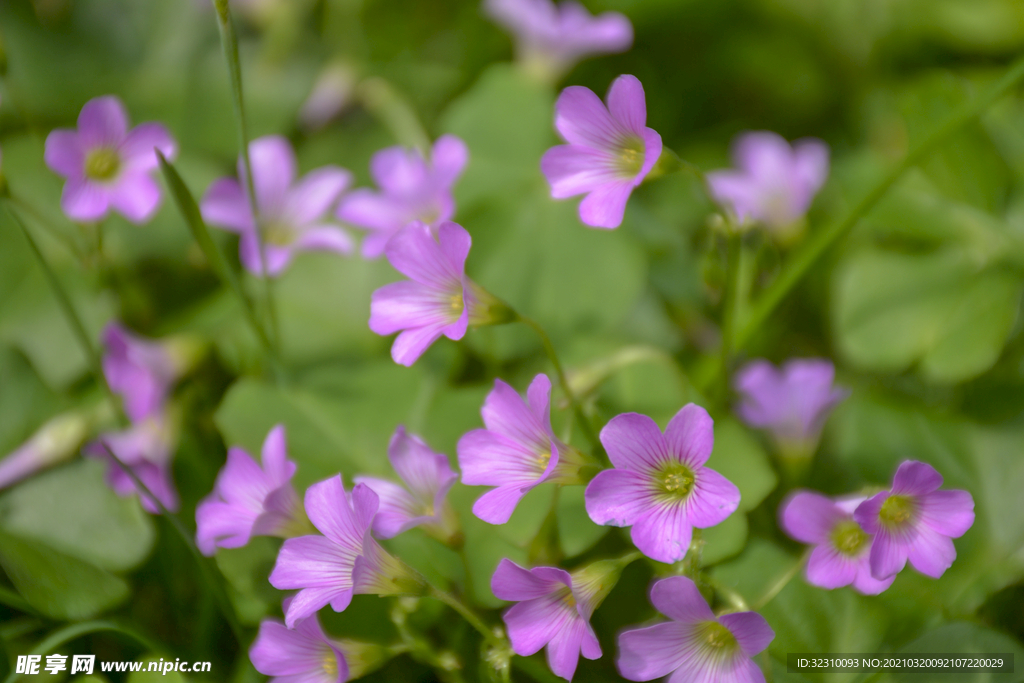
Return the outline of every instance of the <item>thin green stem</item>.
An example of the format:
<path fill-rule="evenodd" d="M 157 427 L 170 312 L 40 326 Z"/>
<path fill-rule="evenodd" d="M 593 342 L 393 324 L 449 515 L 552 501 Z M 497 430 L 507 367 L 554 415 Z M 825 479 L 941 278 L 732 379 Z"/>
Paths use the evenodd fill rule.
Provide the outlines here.
<path fill-rule="evenodd" d="M 32 220 L 65 246 L 80 262 L 84 259 L 84 255 L 74 238 L 59 228 L 29 202 L 18 195 L 9 192 L 8 200 L 20 211 L 30 216 Z"/>
<path fill-rule="evenodd" d="M 832 245 L 847 234 L 886 194 L 907 171 L 921 161 L 947 139 L 976 118 L 1024 78 L 1024 57 L 1016 61 L 1001 78 L 983 94 L 958 109 L 928 135 L 894 168 L 877 183 L 843 218 L 824 229 L 813 234 L 789 262 L 774 282 L 754 304 L 744 326 L 739 330 L 735 340 L 736 348 L 741 348 L 795 286 Z"/>
<path fill-rule="evenodd" d="M 586 417 L 568 382 L 562 365 L 555 349 L 550 339 L 542 327 L 535 320 L 514 311 L 515 319 L 531 328 L 538 336 L 547 355 L 555 370 L 557 379 L 562 390 L 570 404 L 577 419 L 586 437 L 593 445 L 598 446 L 600 442 L 595 434 L 589 421 Z"/>
<path fill-rule="evenodd" d="M 751 609 L 742 595 L 737 591 L 721 582 L 713 577 L 706 577 L 707 583 L 731 605 L 735 609 L 739 611 L 748 611 Z"/>
<path fill-rule="evenodd" d="M 808 556 L 806 553 L 774 583 L 772 584 L 760 598 L 753 603 L 752 610 L 760 610 L 779 594 L 801 570 L 806 562 Z"/>
<path fill-rule="evenodd" d="M 735 347 L 735 336 L 737 305 L 737 301 L 741 284 L 739 280 L 741 275 L 740 265 L 742 246 L 742 235 L 736 231 L 731 221 L 727 221 L 727 251 L 726 278 L 723 296 L 723 308 L 721 325 L 722 335 L 720 354 L 720 364 L 724 370 L 728 370 Z M 728 387 L 724 386 L 722 394 L 724 399 L 728 392 Z"/>
<path fill-rule="evenodd" d="M 423 156 L 427 157 L 431 150 L 430 139 L 412 108 L 390 83 L 379 77 L 365 79 L 356 89 L 356 95 L 360 102 L 385 125 L 400 144 L 418 149 Z"/>
<path fill-rule="evenodd" d="M 133 630 L 111 621 L 97 620 L 72 624 L 54 632 L 38 643 L 29 654 L 38 655 L 47 655 L 57 648 L 80 637 L 94 633 L 107 631 L 117 633 L 135 641 L 148 651 L 155 652 L 160 650 L 149 639 Z M 23 677 L 21 673 L 12 672 L 5 678 L 3 683 L 13 683 Z"/>
<path fill-rule="evenodd" d="M 473 610 L 453 595 L 428 583 L 428 595 L 442 601 L 463 617 L 473 628 L 479 632 L 490 646 L 497 648 L 508 647 L 505 639 L 500 637 L 490 628 L 484 622 Z"/>
<path fill-rule="evenodd" d="M 216 11 L 221 40 L 233 93 L 233 107 L 237 123 L 240 152 L 243 166 L 244 178 L 251 214 L 257 229 L 258 249 L 264 287 L 265 304 L 270 327 L 271 339 L 276 350 L 280 350 L 280 341 L 275 302 L 272 289 L 272 279 L 267 269 L 267 260 L 265 251 L 264 228 L 260 214 L 252 176 L 247 121 L 245 114 L 241 67 L 237 37 L 231 16 L 228 0 L 216 0 Z"/>
<path fill-rule="evenodd" d="M 25 613 L 35 615 L 39 613 L 16 592 L 0 585 L 0 603 L 8 607 Z"/>
<path fill-rule="evenodd" d="M 465 598 L 471 601 L 475 600 L 474 584 L 473 580 L 471 567 L 464 543 L 458 550 L 458 554 L 463 568 L 464 578 L 463 594 Z"/>

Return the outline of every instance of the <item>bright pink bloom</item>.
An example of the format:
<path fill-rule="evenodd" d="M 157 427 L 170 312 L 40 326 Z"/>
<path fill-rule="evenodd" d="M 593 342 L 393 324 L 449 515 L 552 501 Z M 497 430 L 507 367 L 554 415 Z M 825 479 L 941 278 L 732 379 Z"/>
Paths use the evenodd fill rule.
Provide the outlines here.
<path fill-rule="evenodd" d="M 543 482 L 577 483 L 582 455 L 555 437 L 550 424 L 549 406 L 551 383 L 546 375 L 539 373 L 529 385 L 526 401 L 509 385 L 498 378 L 486 399 L 481 412 L 486 429 L 474 429 L 459 440 L 457 450 L 464 485 L 497 487 L 478 498 L 473 507 L 473 514 L 492 524 L 505 524 L 523 496 L 533 488 Z"/>
<path fill-rule="evenodd" d="M 515 34 L 518 56 L 527 65 L 541 67 L 556 77 L 572 68 L 581 59 L 593 55 L 622 52 L 629 49 L 633 42 L 633 27 L 625 16 L 617 12 L 606 12 L 594 17 L 578 2 L 566 0 L 556 6 L 551 0 L 486 0 L 484 8 L 488 16 Z"/>
<path fill-rule="evenodd" d="M 873 539 L 853 518 L 853 512 L 865 498 L 861 497 L 834 500 L 810 491 L 800 491 L 791 495 L 781 506 L 779 516 L 780 525 L 788 535 L 799 541 L 815 545 L 806 566 L 806 577 L 809 583 L 827 589 L 832 589 L 852 584 L 855 589 L 863 594 L 874 595 L 885 591 L 895 579 L 895 575 L 883 580 L 875 579 L 871 574 L 869 558 Z"/>
<path fill-rule="evenodd" d="M 111 389 L 121 395 L 125 412 L 132 421 L 138 421 L 161 409 L 171 386 L 181 373 L 181 364 L 165 345 L 134 335 L 119 323 L 109 323 L 104 330 L 103 341 L 106 350 L 103 359 L 104 375 Z"/>
<path fill-rule="evenodd" d="M 774 632 L 757 612 L 738 612 L 716 617 L 692 580 L 682 575 L 659 580 L 651 589 L 650 600 L 658 611 L 672 619 L 649 627 L 628 630 L 619 635 L 619 657 L 616 663 L 622 676 L 633 681 L 648 681 L 671 674 L 668 683 L 765 683 L 764 674 L 751 659 L 765 649 L 774 638 Z"/>
<path fill-rule="evenodd" d="M 449 490 L 459 477 L 450 467 L 447 456 L 435 452 L 418 436 L 408 433 L 400 425 L 392 436 L 388 449 L 389 460 L 405 487 L 388 480 L 367 476 L 356 476 L 355 483 L 368 485 L 380 498 L 380 506 L 373 522 L 373 530 L 380 538 L 391 538 L 411 528 L 422 525 L 436 529 L 443 536 L 450 534 L 450 520 L 453 514 L 445 500 Z"/>
<path fill-rule="evenodd" d="M 662 141 L 659 134 L 646 126 L 647 115 L 644 91 L 640 81 L 630 74 L 617 77 L 609 89 L 606 107 L 592 91 L 582 86 L 571 86 L 563 90 L 556 104 L 555 127 L 568 144 L 551 148 L 542 156 L 541 169 L 551 186 L 552 197 L 561 199 L 581 194 L 588 194 L 579 207 L 579 216 L 583 223 L 593 227 L 617 228 L 622 222 L 627 201 L 633 189 L 639 185 L 658 161 L 662 151 Z"/>
<path fill-rule="evenodd" d="M 944 480 L 930 464 L 907 460 L 898 467 L 890 490 L 881 492 L 863 502 L 856 508 L 853 517 L 867 532 L 874 535 L 870 556 L 871 573 L 877 580 L 887 579 L 902 570 L 908 559 L 913 567 L 927 576 L 938 578 L 951 566 L 957 555 L 952 539 L 962 536 L 973 524 L 975 518 L 973 498 L 969 492 L 962 490 L 938 490 Z"/>
<path fill-rule="evenodd" d="M 503 614 L 514 653 L 528 657 L 547 645 L 547 660 L 552 672 L 570 681 L 576 669 L 580 654 L 589 659 L 601 658 L 602 652 L 589 620 L 597 605 L 594 587 L 573 579 L 567 571 L 553 567 L 539 567 L 528 570 L 507 559 L 502 559 L 491 579 L 492 592 L 500 599 L 519 602 Z"/>
<path fill-rule="evenodd" d="M 155 413 L 132 425 L 124 431 L 101 435 L 98 440 L 85 447 L 83 453 L 107 463 L 107 482 L 118 495 L 127 496 L 138 493 L 143 508 L 152 514 L 161 513 L 158 504 L 137 488 L 133 480 L 110 455 L 108 449 L 125 465 L 129 468 L 157 499 L 170 511 L 177 511 L 178 499 L 171 472 L 171 460 L 173 456 L 173 434 L 169 420 L 163 413 Z"/>
<path fill-rule="evenodd" d="M 141 224 L 149 220 L 158 208 L 161 198 L 160 188 L 150 174 L 158 167 L 157 149 L 170 160 L 176 155 L 177 145 L 164 126 L 157 123 L 144 123 L 129 131 L 127 114 L 121 100 L 113 95 L 89 100 L 78 115 L 78 129 L 55 129 L 47 137 L 44 155 L 46 163 L 52 170 L 67 179 L 62 193 L 61 208 L 73 221 L 90 222 L 102 220 L 112 208 L 133 223 Z"/>
<path fill-rule="evenodd" d="M 251 273 L 258 275 L 263 273 L 260 249 L 260 235 L 265 241 L 264 255 L 267 272 L 273 277 L 284 271 L 298 250 L 324 250 L 348 255 L 352 248 L 351 238 L 341 227 L 333 223 L 329 217 L 341 195 L 351 182 L 351 174 L 340 167 L 329 165 L 310 172 L 296 182 L 296 159 L 290 143 L 281 136 L 266 136 L 250 142 L 249 150 L 259 221 L 259 227 L 253 217 L 246 184 L 238 179 L 245 179 L 243 160 L 238 161 L 238 178 L 221 178 L 211 185 L 202 199 L 201 209 L 204 220 L 210 224 L 240 234 L 240 260 Z"/>
<path fill-rule="evenodd" d="M 260 623 L 259 631 L 249 651 L 249 655 L 255 669 L 262 674 L 273 677 L 269 683 L 343 683 L 349 679 L 349 668 L 342 643 L 325 635 L 316 616 L 314 615 L 299 622 L 292 630 L 277 620 L 265 619 Z"/>
<path fill-rule="evenodd" d="M 706 528 L 719 524 L 735 511 L 741 498 L 737 487 L 716 471 L 703 467 L 713 449 L 713 422 L 705 409 L 692 403 L 685 406 L 671 419 L 663 435 L 652 418 L 636 413 L 621 414 L 609 421 L 601 432 L 600 438 L 615 469 L 603 470 L 590 482 L 584 494 L 587 513 L 595 523 L 619 526 L 632 526 L 631 537 L 637 548 L 647 556 L 660 562 L 673 563 L 684 558 L 691 542 L 693 527 Z"/>
<path fill-rule="evenodd" d="M 252 535 L 289 537 L 306 522 L 300 501 L 291 483 L 296 467 L 295 463 L 288 460 L 284 425 L 277 425 L 268 434 L 263 444 L 261 456 L 262 467 L 245 451 L 237 447 L 229 448 L 227 462 L 218 475 L 214 491 L 196 507 L 196 544 L 205 555 L 212 555 L 217 547 L 236 548 L 246 545 Z"/>
<path fill-rule="evenodd" d="M 707 173 L 707 181 L 713 197 L 734 215 L 741 224 L 748 221 L 760 222 L 777 230 L 785 230 L 804 217 L 817 191 L 823 186 L 829 171 L 829 148 L 823 141 L 811 138 L 796 141 L 792 147 L 780 136 L 771 132 L 761 131 L 742 134 L 734 144 L 733 158 L 738 170 L 720 170 Z"/>
<path fill-rule="evenodd" d="M 357 189 L 345 196 L 338 208 L 337 215 L 343 221 L 370 231 L 363 241 L 362 253 L 365 258 L 376 258 L 383 254 L 388 240 L 411 222 L 416 221 L 435 226 L 452 218 L 455 210 L 452 188 L 468 162 L 468 150 L 464 142 L 454 135 L 444 135 L 435 142 L 429 160 L 425 159 L 420 151 L 399 146 L 390 147 L 377 152 L 372 158 L 370 167 L 371 175 L 382 191 L 376 192 L 365 188 Z"/>

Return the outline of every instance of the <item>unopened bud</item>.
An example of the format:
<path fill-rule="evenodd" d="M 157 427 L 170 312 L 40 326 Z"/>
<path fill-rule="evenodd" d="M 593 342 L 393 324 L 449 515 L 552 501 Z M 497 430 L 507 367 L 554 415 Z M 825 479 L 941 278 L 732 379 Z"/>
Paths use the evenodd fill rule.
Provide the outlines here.
<path fill-rule="evenodd" d="M 91 423 L 89 417 L 77 412 L 58 415 L 42 426 L 32 437 L 16 450 L 0 461 L 0 490 L 34 473 L 68 459 L 77 453 L 88 435 Z"/>

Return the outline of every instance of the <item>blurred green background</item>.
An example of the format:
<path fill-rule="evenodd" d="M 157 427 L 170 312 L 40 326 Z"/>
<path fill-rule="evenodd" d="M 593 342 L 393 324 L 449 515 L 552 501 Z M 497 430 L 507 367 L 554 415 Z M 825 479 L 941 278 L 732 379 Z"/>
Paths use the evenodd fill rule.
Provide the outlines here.
<path fill-rule="evenodd" d="M 184 418 L 174 469 L 186 525 L 233 444 L 255 453 L 270 427 L 284 421 L 300 487 L 337 472 L 389 474 L 384 450 L 393 428 L 402 423 L 453 458 L 457 437 L 480 424 L 479 407 L 496 376 L 523 390 L 534 373 L 549 370 L 534 336 L 516 326 L 471 331 L 459 345 L 442 339 L 410 370 L 390 361 L 389 342 L 368 330 L 369 293 L 397 276 L 386 262 L 304 253 L 275 286 L 288 379 L 271 382 L 238 306 L 212 272 L 169 198 L 151 224 L 136 228 L 115 215 L 107 221 L 102 263 L 83 258 L 84 235 L 58 213 L 61 180 L 43 165 L 43 143 L 51 128 L 71 126 L 85 101 L 107 93 L 122 97 L 134 122 L 162 120 L 181 144 L 176 166 L 196 197 L 218 176 L 232 174 L 238 141 L 214 11 L 201 0 L 2 0 L 0 30 L 6 69 L 0 99 L 1 169 L 14 193 L 35 205 L 59 237 L 28 219 L 94 335 L 113 317 L 151 337 L 191 331 L 209 338 L 215 350 L 174 394 Z M 708 404 L 716 418 L 716 450 L 710 464 L 741 486 L 741 512 L 709 533 L 705 558 L 716 578 L 753 597 L 791 566 L 801 549 L 778 532 L 774 512 L 783 495 L 767 443 L 729 416 L 727 397 L 700 396 L 689 383 L 718 345 L 725 251 L 706 220 L 712 209 L 691 177 L 676 173 L 635 191 L 620 230 L 590 230 L 578 223 L 574 201 L 553 202 L 538 167 L 541 154 L 557 141 L 552 125 L 555 89 L 528 81 L 511 66 L 512 42 L 472 0 L 251 0 L 236 6 L 251 136 L 282 133 L 295 143 L 302 172 L 329 162 L 347 167 L 367 186 L 370 155 L 401 140 L 355 95 L 340 116 L 316 131 L 300 123 L 299 111 L 323 69 L 341 64 L 356 80 L 381 77 L 413 108 L 431 137 L 454 132 L 470 146 L 470 165 L 456 188 L 456 220 L 472 233 L 469 276 L 545 326 L 570 369 L 593 368 L 630 346 L 641 360 L 610 373 L 587 399 L 599 423 L 624 410 L 648 413 L 663 424 L 688 399 Z M 959 559 L 939 582 L 906 570 L 882 597 L 818 590 L 796 579 L 762 612 L 778 635 L 769 649 L 774 681 L 806 680 L 784 671 L 786 652 L 950 651 L 1015 652 L 1018 673 L 1006 676 L 915 674 L 907 680 L 1024 681 L 1024 337 L 1019 313 L 1024 270 L 1024 90 L 1017 88 L 907 174 L 839 247 L 831 250 L 755 336 L 747 354 L 779 362 L 794 356 L 829 356 L 853 394 L 832 417 L 809 484 L 832 495 L 888 482 L 898 462 L 913 457 L 936 465 L 949 487 L 969 489 L 977 502 L 978 521 L 957 544 Z M 647 89 L 648 122 L 679 155 L 706 170 L 729 165 L 729 141 L 742 130 L 772 129 L 788 139 L 819 136 L 832 146 L 832 175 L 808 218 L 811 232 L 834 220 L 929 130 L 996 78 L 1024 48 L 1024 7 L 1019 0 L 594 0 L 590 11 L 621 10 L 636 27 L 632 51 L 584 61 L 562 80 L 603 93 L 617 74 L 634 73 Z M 168 525 L 106 490 L 96 463 L 75 460 L 0 494 L 0 568 L 37 614 L 0 606 L 0 669 L 62 622 L 107 614 L 131 624 L 177 656 L 214 662 L 210 681 L 260 681 L 204 591 L 191 559 Z M 0 211 L 0 453 L 9 453 L 58 412 L 97 403 L 101 395 L 20 230 Z M 523 562 L 552 490 L 539 487 L 505 527 L 492 528 L 468 514 L 477 491 L 458 486 L 452 494 L 466 530 L 477 603 L 494 609 L 488 577 L 501 556 Z M 278 611 L 281 594 L 265 582 L 280 541 L 262 538 L 216 557 L 241 618 L 249 626 Z M 614 680 L 615 633 L 655 615 L 643 597 L 653 570 L 636 562 L 593 619 L 606 656 L 579 664 L 576 681 Z M 578 488 L 563 491 L 559 528 L 568 566 L 628 547 L 628 536 L 590 523 Z M 358 595 L 346 613 L 323 615 L 333 633 L 385 642 L 394 637 L 386 600 Z M 464 581 L 457 557 L 416 530 L 390 542 L 390 548 L 437 580 Z M 750 286 L 754 296 L 779 273 L 790 252 L 756 236 Z M 131 659 L 148 653 L 112 636 L 94 635 L 72 648 L 105 659 Z M 429 682 L 434 672 L 401 656 L 371 679 Z M 441 605 L 425 603 L 414 618 L 438 638 L 446 627 Z M 472 634 L 461 625 L 447 636 L 472 661 Z M 236 238 L 217 233 L 226 253 L 237 259 Z M 570 418 L 561 410 L 552 417 L 558 432 Z M 825 673 L 809 681 L 855 680 Z"/>

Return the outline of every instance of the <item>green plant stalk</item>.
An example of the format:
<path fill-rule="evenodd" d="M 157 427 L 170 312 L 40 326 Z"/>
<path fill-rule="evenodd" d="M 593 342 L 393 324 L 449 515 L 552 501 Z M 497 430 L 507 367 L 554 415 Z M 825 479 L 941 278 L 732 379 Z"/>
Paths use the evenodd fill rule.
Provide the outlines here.
<path fill-rule="evenodd" d="M 771 585 L 761 597 L 752 604 L 751 609 L 756 611 L 761 609 L 779 594 L 801 570 L 809 557 L 809 553 L 805 553 L 796 563 L 773 584 Z"/>
<path fill-rule="evenodd" d="M 431 149 L 430 139 L 412 108 L 401 96 L 392 85 L 382 78 L 376 77 L 367 79 L 358 85 L 355 93 L 360 102 L 388 128 L 392 135 L 401 145 L 417 148 L 424 157 L 428 159 Z"/>
<path fill-rule="evenodd" d="M 38 614 L 36 610 L 16 592 L 0 585 L 0 604 L 27 614 L 36 615 Z"/>
<path fill-rule="evenodd" d="M 727 221 L 727 269 L 724 293 L 723 309 L 721 326 L 722 334 L 720 353 L 720 363 L 723 370 L 728 370 L 736 344 L 735 334 L 736 326 L 737 302 L 741 286 L 741 275 L 740 262 L 742 254 L 742 236 L 735 228 L 731 221 Z M 721 388 L 723 401 L 728 395 L 728 388 L 727 384 Z M 722 375 L 727 378 L 727 372 Z"/>
<path fill-rule="evenodd" d="M 112 621 L 100 620 L 72 624 L 54 632 L 38 643 L 29 654 L 38 655 L 45 655 L 51 653 L 56 648 L 80 637 L 94 633 L 107 631 L 117 633 L 137 642 L 150 652 L 160 651 L 150 640 L 131 629 L 122 626 Z M 12 672 L 5 678 L 3 683 L 13 683 L 22 678 L 23 674 Z"/>
<path fill-rule="evenodd" d="M 481 634 L 488 645 L 497 648 L 507 647 L 507 642 L 486 625 L 480 617 L 469 607 L 453 595 L 434 586 L 424 579 L 427 586 L 428 595 L 443 602 L 459 614 L 476 630 Z"/>
<path fill-rule="evenodd" d="M 773 282 L 752 306 L 745 325 L 738 331 L 735 341 L 737 349 L 742 348 L 780 303 L 830 247 L 843 237 L 878 203 L 903 175 L 948 138 L 979 116 L 992 104 L 1024 78 L 1024 57 L 1014 62 L 1005 74 L 983 94 L 959 108 L 909 152 L 900 163 L 885 176 L 840 220 L 813 234 Z"/>
<path fill-rule="evenodd" d="M 55 225 L 34 206 L 20 196 L 9 192 L 8 198 L 12 205 L 22 212 L 28 215 L 40 226 L 59 241 L 80 261 L 84 260 L 84 255 L 73 237 L 66 233 Z"/>
<path fill-rule="evenodd" d="M 229 287 L 241 304 L 246 319 L 269 360 L 277 372 L 281 371 L 281 360 L 266 331 L 263 327 L 242 287 L 238 277 L 209 233 L 195 199 L 173 166 L 161 153 L 157 151 L 161 171 L 171 191 L 173 197 L 189 228 L 207 259 L 220 277 Z"/>
<path fill-rule="evenodd" d="M 258 233 L 260 265 L 263 276 L 265 304 L 275 350 L 279 350 L 280 343 L 276 309 L 272 288 L 272 279 L 268 273 L 262 224 L 258 208 L 251 169 L 247 121 L 245 115 L 241 68 L 237 36 L 231 16 L 228 0 L 215 0 L 219 31 L 232 89 L 232 102 L 237 124 L 240 152 L 243 165 L 244 177 L 250 209 Z"/>

